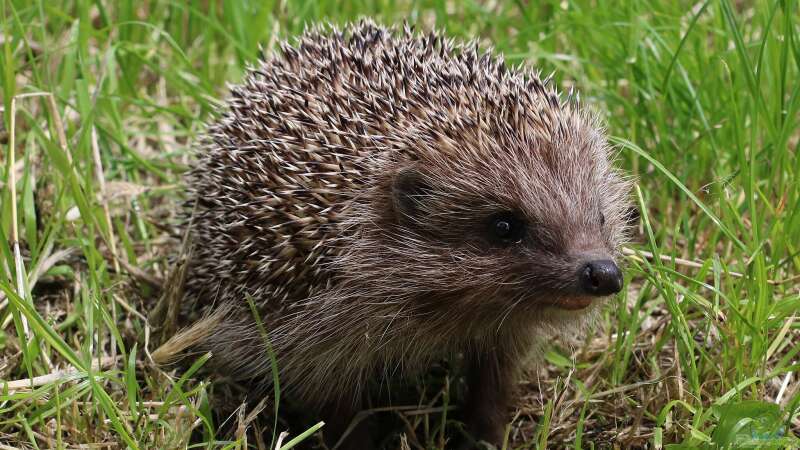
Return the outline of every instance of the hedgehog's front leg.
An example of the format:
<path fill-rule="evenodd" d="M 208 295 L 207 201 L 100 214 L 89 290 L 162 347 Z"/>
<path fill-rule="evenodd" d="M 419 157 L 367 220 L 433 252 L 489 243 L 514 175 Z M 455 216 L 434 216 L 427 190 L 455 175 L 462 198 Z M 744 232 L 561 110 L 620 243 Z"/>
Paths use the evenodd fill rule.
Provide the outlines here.
<path fill-rule="evenodd" d="M 477 442 L 484 441 L 499 447 L 502 443 L 505 425 L 508 419 L 508 410 L 514 387 L 517 369 L 516 359 L 499 348 L 494 347 L 487 350 L 477 351 L 467 355 L 467 371 L 466 375 L 468 393 L 464 415 L 468 432 Z M 475 442 L 469 443 L 465 442 L 461 448 L 475 448 Z"/>

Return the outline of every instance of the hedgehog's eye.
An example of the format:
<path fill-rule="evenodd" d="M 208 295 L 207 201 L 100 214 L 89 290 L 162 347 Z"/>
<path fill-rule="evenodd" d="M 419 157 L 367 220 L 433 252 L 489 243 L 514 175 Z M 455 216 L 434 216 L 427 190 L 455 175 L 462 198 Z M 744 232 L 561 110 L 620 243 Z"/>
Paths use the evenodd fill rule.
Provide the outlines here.
<path fill-rule="evenodd" d="M 520 241 L 524 233 L 524 222 L 511 213 L 506 212 L 493 216 L 489 223 L 489 232 L 493 240 L 505 244 L 515 243 Z"/>
<path fill-rule="evenodd" d="M 606 220 L 604 215 L 601 211 L 600 216 L 600 225 L 601 227 L 605 225 Z"/>

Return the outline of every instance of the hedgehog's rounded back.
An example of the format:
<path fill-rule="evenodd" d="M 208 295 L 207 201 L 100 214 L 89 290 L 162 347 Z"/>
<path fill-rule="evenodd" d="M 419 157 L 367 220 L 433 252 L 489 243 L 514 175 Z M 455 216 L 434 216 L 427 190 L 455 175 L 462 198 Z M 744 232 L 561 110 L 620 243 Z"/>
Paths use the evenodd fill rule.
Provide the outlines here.
<path fill-rule="evenodd" d="M 500 58 L 478 52 L 477 45 L 457 45 L 437 34 L 424 36 L 363 22 L 340 31 L 318 29 L 305 33 L 295 47 L 287 45 L 249 72 L 243 84 L 232 87 L 227 112 L 211 126 L 188 181 L 194 205 L 192 224 L 193 258 L 186 287 L 186 299 L 219 311 L 217 329 L 197 346 L 215 350 L 217 366 L 231 375 L 269 380 L 267 363 L 258 351 L 263 341 L 248 320 L 247 295 L 261 307 L 287 390 L 311 404 L 325 404 L 334 396 L 354 396 L 365 379 L 389 367 L 413 371 L 446 354 L 500 346 L 517 358 L 538 337 L 582 318 L 592 298 L 619 291 L 622 281 L 613 259 L 623 237 L 626 183 L 610 165 L 608 148 L 598 123 L 575 102 L 561 100 L 552 88 L 527 69 L 507 69 Z M 333 373 L 342 387 L 338 395 L 325 392 Z"/>

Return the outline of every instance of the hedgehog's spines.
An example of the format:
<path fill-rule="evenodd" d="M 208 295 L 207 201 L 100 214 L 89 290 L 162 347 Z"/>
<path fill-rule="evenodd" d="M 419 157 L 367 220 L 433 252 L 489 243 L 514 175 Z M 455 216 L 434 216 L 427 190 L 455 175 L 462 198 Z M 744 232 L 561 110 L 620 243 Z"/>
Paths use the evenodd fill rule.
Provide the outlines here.
<path fill-rule="evenodd" d="M 231 310 L 218 334 L 211 335 L 198 347 L 215 351 L 214 363 L 241 378 L 260 376 L 268 383 L 269 363 L 252 355 L 261 355 L 261 337 L 252 332 L 249 310 L 241 300 L 250 295 L 270 322 L 270 340 L 281 355 L 280 369 L 290 392 L 313 405 L 328 401 L 331 394 L 324 389 L 333 373 L 348 396 L 359 389 L 359 380 L 385 365 L 403 363 L 403 371 L 422 367 L 441 352 L 457 350 L 467 335 L 479 346 L 491 346 L 502 321 L 491 314 L 510 305 L 487 307 L 498 291 L 513 285 L 495 265 L 474 269 L 486 259 L 475 242 L 449 248 L 444 244 L 474 235 L 474 227 L 441 242 L 430 238 L 430 232 L 445 234 L 462 222 L 481 223 L 498 209 L 530 212 L 543 222 L 562 220 L 549 233 L 558 236 L 586 220 L 572 217 L 596 204 L 583 185 L 607 192 L 608 201 L 620 203 L 624 184 L 597 157 L 599 137 L 587 115 L 560 98 L 548 77 L 482 50 L 477 40 L 459 44 L 435 30 L 419 36 L 408 23 L 388 29 L 365 20 L 339 28 L 330 24 L 307 26 L 303 37 L 279 42 L 277 51 L 249 68 L 242 84 L 230 87 L 228 109 L 210 126 L 200 145 L 198 165 L 187 175 L 191 192 L 200 205 L 195 220 L 197 251 L 186 294 L 194 303 L 212 303 L 215 298 Z M 389 190 L 392 175 L 409 166 L 417 167 L 438 190 L 425 198 L 427 214 L 398 225 Z M 444 315 L 427 299 L 412 301 L 420 293 L 449 293 L 460 284 L 465 307 L 453 307 Z M 564 269 L 525 278 L 540 283 L 570 271 Z M 509 337 L 508 348 L 522 347 L 527 335 Z M 609 222 L 614 224 L 617 207 L 609 207 Z"/>

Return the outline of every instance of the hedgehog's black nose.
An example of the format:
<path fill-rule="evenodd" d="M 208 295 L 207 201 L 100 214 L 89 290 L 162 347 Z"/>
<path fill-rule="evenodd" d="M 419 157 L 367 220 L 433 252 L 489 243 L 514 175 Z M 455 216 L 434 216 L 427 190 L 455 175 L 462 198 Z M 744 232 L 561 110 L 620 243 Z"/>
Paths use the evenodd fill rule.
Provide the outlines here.
<path fill-rule="evenodd" d="M 604 296 L 616 293 L 621 290 L 623 282 L 622 273 L 616 264 L 611 260 L 595 260 L 587 263 L 582 267 L 579 273 L 579 280 L 581 289 L 587 294 L 598 296 Z"/>

